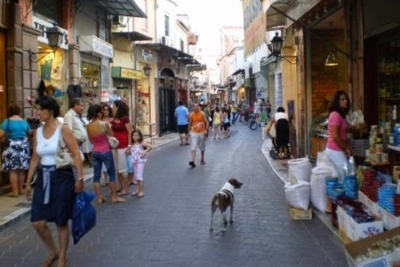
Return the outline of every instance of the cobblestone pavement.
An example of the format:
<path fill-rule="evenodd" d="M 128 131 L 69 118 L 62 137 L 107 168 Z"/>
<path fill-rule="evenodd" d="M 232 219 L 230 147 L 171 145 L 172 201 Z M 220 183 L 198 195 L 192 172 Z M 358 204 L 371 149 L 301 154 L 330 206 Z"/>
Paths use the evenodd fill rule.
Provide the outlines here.
<path fill-rule="evenodd" d="M 145 172 L 145 198 L 126 196 L 127 203 L 114 205 L 109 202 L 97 206 L 97 225 L 75 246 L 70 244 L 68 266 L 261 266 L 347 266 L 342 244 L 338 238 L 318 219 L 307 221 L 292 221 L 289 215 L 282 183 L 273 173 L 260 150 L 262 142 L 260 132 L 251 130 L 240 123 L 234 126 L 231 138 L 219 141 L 211 139 L 207 140 L 206 164 L 201 166 L 197 157 L 196 168 L 190 168 L 189 164 L 190 146 L 180 146 L 178 141 L 154 150 L 149 156 Z M 0 266 L 39 266 L 46 254 L 45 248 L 29 223 L 29 219 L 24 219 L 0 233 Z M 222 232 L 219 224 L 221 217 L 217 211 L 214 222 L 215 226 L 214 232 L 209 231 L 211 198 L 232 175 L 244 183 L 241 189 L 235 192 L 236 201 L 233 224 L 228 226 L 226 232 Z M 92 190 L 90 182 L 86 188 Z"/>

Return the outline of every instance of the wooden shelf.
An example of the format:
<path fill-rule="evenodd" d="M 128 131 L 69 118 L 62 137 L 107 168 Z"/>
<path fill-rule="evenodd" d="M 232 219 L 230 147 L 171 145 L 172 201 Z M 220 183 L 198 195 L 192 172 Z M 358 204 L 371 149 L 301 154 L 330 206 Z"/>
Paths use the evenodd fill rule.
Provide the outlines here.
<path fill-rule="evenodd" d="M 380 97 L 380 101 L 400 101 L 400 97 Z"/>
<path fill-rule="evenodd" d="M 388 145 L 387 147 L 392 150 L 400 152 L 400 146 L 396 146 Z"/>

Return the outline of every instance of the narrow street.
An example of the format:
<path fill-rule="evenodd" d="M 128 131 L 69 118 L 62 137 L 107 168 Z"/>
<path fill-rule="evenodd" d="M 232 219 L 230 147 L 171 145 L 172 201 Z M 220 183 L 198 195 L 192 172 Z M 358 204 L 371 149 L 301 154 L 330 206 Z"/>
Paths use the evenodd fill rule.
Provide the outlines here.
<path fill-rule="evenodd" d="M 188 166 L 190 146 L 180 146 L 178 141 L 156 149 L 150 154 L 144 177 L 146 197 L 142 198 L 127 196 L 127 203 L 113 205 L 109 201 L 101 205 L 96 204 L 97 214 L 97 226 L 75 246 L 70 242 L 68 266 L 264 266 L 347 266 L 346 260 L 341 241 L 317 218 L 310 221 L 294 221 L 290 219 L 282 182 L 273 174 L 260 150 L 262 142 L 260 130 L 252 131 L 242 123 L 233 126 L 231 139 L 216 141 L 211 138 L 207 141 L 205 165 L 201 166 L 197 157 L 195 169 Z M 46 249 L 29 223 L 29 218 L 26 218 L 0 233 L 0 266 L 40 266 L 46 255 Z M 214 220 L 214 231 L 210 233 L 210 202 L 212 197 L 230 177 L 235 177 L 243 183 L 242 189 L 235 191 L 234 224 L 228 226 L 226 232 L 222 232 L 220 226 L 221 216 L 217 210 Z M 86 183 L 86 189 L 92 191 L 91 183 Z"/>

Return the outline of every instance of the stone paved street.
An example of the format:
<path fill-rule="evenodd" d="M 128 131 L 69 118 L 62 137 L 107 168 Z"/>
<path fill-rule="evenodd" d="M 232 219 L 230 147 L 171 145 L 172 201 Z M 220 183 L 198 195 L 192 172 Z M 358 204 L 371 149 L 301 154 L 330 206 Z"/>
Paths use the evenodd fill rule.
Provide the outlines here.
<path fill-rule="evenodd" d="M 145 197 L 140 199 L 128 195 L 126 203 L 114 205 L 109 202 L 97 206 L 97 226 L 75 246 L 70 244 L 68 266 L 264 266 L 347 266 L 341 241 L 319 220 L 315 218 L 310 221 L 292 221 L 289 215 L 282 182 L 273 174 L 260 150 L 262 142 L 260 132 L 251 130 L 243 124 L 234 125 L 232 137 L 226 140 L 216 141 L 210 138 L 207 142 L 206 165 L 201 166 L 197 157 L 196 168 L 190 168 L 189 164 L 190 146 L 180 147 L 178 141 L 154 150 L 149 157 L 145 172 Z M 31 226 L 27 218 L 0 233 L 0 266 L 39 266 L 46 254 L 46 250 Z M 221 232 L 220 224 L 221 215 L 216 211 L 214 232 L 209 231 L 211 198 L 232 175 L 244 183 L 242 189 L 236 191 L 235 222 L 227 227 L 227 232 Z M 92 190 L 90 182 L 85 187 Z"/>

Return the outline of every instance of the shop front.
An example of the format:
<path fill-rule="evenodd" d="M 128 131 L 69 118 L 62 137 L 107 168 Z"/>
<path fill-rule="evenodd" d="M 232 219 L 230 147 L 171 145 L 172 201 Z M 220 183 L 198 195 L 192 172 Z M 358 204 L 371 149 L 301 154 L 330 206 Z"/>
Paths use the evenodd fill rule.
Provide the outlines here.
<path fill-rule="evenodd" d="M 385 1 L 381 4 L 373 1 L 367 0 L 363 2 L 362 11 L 364 15 L 364 55 L 365 99 L 364 106 L 366 119 L 370 125 L 382 125 L 387 122 L 393 125 L 397 122 L 399 117 L 400 93 L 400 30 L 398 13 L 392 7 L 398 5 L 397 1 Z M 377 18 L 373 16 L 374 12 L 378 7 L 383 14 Z"/>
<path fill-rule="evenodd" d="M 30 84 L 38 89 L 31 92 L 25 90 L 25 97 L 31 97 L 35 98 L 43 94 L 50 95 L 56 99 L 60 105 L 62 115 L 69 109 L 68 104 L 68 99 L 66 95 L 68 84 L 68 66 L 69 62 L 68 57 L 68 30 L 58 27 L 58 28 L 63 34 L 62 41 L 59 48 L 55 50 L 49 46 L 49 41 L 46 35 L 46 29 L 53 27 L 53 23 L 49 20 L 47 20 L 34 16 L 33 17 L 33 26 L 42 33 L 38 38 L 37 52 L 36 52 L 30 56 L 30 69 L 32 70 L 37 69 L 37 76 L 33 77 L 35 74 L 31 71 Z M 30 117 L 32 114 L 30 109 L 26 109 L 26 116 Z M 35 67 L 32 65 L 34 64 L 38 65 Z"/>
<path fill-rule="evenodd" d="M 79 36 L 80 54 L 80 61 L 78 62 L 80 65 L 80 80 L 79 82 L 82 88 L 82 97 L 84 105 L 84 112 L 86 112 L 89 104 L 92 103 L 101 103 L 100 95 L 106 93 L 110 95 L 113 93 L 111 88 L 110 75 L 110 59 L 114 56 L 113 46 L 105 41 L 95 36 L 91 35 L 89 36 Z"/>
<path fill-rule="evenodd" d="M 113 89 L 110 89 L 110 100 L 111 104 L 114 101 L 119 100 L 123 101 L 128 104 L 131 110 L 130 111 L 132 118 L 131 120 L 134 122 L 135 112 L 135 94 L 136 90 L 135 89 L 137 85 L 138 81 L 142 79 L 142 72 L 132 69 L 116 66 L 112 66 L 111 70 L 113 81 Z"/>

